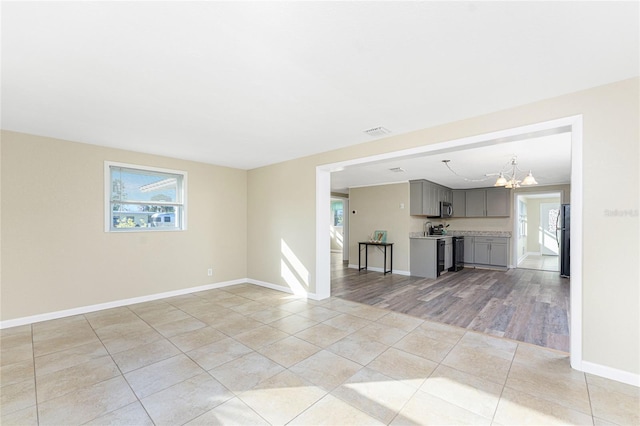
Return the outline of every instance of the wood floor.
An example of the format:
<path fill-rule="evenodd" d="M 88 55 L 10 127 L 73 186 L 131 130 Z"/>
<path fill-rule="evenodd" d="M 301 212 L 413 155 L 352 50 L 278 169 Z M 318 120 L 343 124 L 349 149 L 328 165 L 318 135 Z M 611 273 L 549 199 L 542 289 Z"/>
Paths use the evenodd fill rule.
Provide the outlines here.
<path fill-rule="evenodd" d="M 426 319 L 563 351 L 569 353 L 569 280 L 554 272 L 520 269 L 511 269 L 507 271 L 498 271 L 466 268 L 458 272 L 449 272 L 435 280 L 391 274 L 384 276 L 381 272 L 350 270 L 336 256 L 332 266 L 332 296 L 383 308 Z"/>

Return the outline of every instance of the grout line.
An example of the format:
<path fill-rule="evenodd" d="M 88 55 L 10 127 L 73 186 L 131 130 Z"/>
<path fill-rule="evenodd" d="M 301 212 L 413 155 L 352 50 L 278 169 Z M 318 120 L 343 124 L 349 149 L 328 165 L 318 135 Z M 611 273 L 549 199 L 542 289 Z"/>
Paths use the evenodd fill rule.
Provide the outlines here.
<path fill-rule="evenodd" d="M 35 357 L 36 359 L 35 352 L 35 346 L 34 337 L 33 324 L 30 324 L 31 341 L 32 347 L 32 354 L 33 370 L 34 390 L 34 394 L 36 414 L 36 420 L 38 425 L 40 424 L 39 411 L 38 393 L 37 380 L 37 375 Z"/>
<path fill-rule="evenodd" d="M 113 356 L 104 343 L 89 320 L 85 317 L 90 326 L 97 338 L 100 342 L 116 367 L 119 371 L 120 375 L 127 385 L 136 399 L 138 403 L 146 413 L 149 419 L 154 425 L 156 424 L 144 405 L 129 382 L 119 366 L 113 357 Z M 114 412 L 129 405 L 128 403 L 126 406 L 119 407 L 104 414 L 103 415 L 109 414 Z M 97 419 L 97 417 L 95 418 L 89 421 Z M 128 307 L 126 308 L 132 312 Z"/>
<path fill-rule="evenodd" d="M 591 395 L 591 393 L 588 380 L 586 376 L 586 373 L 582 372 L 585 382 L 589 404 L 590 411 L 593 424 L 595 425 L 595 415 L 593 409 L 593 405 Z"/>

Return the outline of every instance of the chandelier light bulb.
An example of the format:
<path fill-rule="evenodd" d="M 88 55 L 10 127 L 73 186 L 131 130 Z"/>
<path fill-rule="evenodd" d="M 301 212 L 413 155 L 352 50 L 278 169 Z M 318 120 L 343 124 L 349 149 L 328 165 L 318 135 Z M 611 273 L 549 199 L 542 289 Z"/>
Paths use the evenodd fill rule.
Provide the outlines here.
<path fill-rule="evenodd" d="M 538 184 L 538 183 L 533 176 L 531 171 L 529 171 L 529 173 L 524 179 L 522 182 L 522 185 L 533 185 Z"/>

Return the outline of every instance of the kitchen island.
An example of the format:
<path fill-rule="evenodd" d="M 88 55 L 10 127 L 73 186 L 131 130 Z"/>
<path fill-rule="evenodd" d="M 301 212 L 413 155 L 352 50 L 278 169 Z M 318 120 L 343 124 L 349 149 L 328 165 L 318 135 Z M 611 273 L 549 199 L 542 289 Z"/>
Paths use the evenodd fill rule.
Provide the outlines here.
<path fill-rule="evenodd" d="M 427 278 L 436 278 L 447 271 L 453 264 L 453 255 L 452 238 L 450 235 L 428 236 L 415 235 L 410 237 L 410 275 Z"/>

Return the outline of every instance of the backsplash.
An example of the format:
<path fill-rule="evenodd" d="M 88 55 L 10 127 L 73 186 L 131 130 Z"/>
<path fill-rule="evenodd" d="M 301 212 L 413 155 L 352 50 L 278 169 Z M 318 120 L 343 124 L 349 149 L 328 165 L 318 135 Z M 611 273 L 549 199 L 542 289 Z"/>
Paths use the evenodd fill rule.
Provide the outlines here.
<path fill-rule="evenodd" d="M 511 237 L 512 232 L 508 231 L 472 231 L 456 230 L 446 232 L 446 236 L 476 236 L 499 237 Z M 424 235 L 423 232 L 410 232 L 409 237 L 410 238 L 422 237 Z"/>

